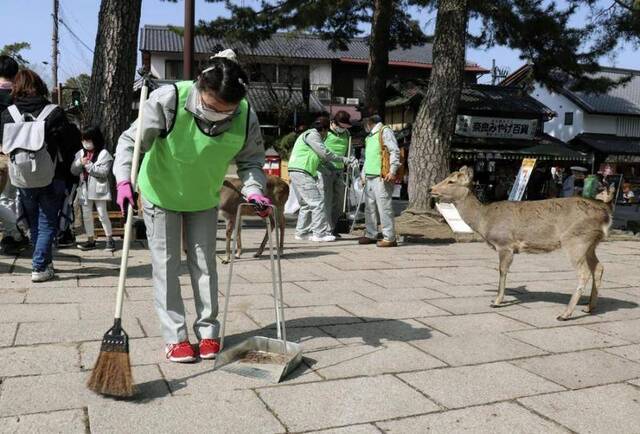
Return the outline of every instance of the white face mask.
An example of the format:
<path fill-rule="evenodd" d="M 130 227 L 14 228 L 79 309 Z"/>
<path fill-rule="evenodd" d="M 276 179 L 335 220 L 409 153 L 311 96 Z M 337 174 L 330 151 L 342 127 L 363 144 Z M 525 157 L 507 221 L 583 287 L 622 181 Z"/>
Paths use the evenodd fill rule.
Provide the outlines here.
<path fill-rule="evenodd" d="M 345 132 L 346 130 L 346 128 L 343 128 L 338 126 L 334 126 L 333 130 L 339 134 L 341 134 Z"/>
<path fill-rule="evenodd" d="M 215 123 L 220 122 L 230 117 L 233 113 L 218 112 L 205 106 L 201 98 L 200 97 L 199 103 L 199 107 L 198 107 L 202 114 L 205 119 L 210 122 Z"/>
<path fill-rule="evenodd" d="M 88 151 L 90 151 L 94 150 L 94 144 L 91 142 L 87 141 L 83 141 L 82 144 L 84 149 Z"/>

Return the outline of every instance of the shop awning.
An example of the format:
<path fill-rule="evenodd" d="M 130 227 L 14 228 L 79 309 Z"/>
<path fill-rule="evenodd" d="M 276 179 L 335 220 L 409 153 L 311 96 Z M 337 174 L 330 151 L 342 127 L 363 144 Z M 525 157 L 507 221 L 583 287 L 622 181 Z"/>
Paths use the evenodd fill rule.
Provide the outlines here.
<path fill-rule="evenodd" d="M 589 151 L 589 150 L 608 155 L 640 155 L 640 137 L 624 137 L 606 134 L 582 133 L 572 139 L 571 144 L 583 150 Z"/>

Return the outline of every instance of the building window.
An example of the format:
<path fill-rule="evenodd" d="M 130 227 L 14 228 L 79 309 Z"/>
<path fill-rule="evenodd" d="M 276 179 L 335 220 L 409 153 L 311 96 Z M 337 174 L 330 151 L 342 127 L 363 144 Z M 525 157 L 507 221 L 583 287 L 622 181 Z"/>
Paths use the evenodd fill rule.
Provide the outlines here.
<path fill-rule="evenodd" d="M 254 82 L 258 82 L 277 83 L 277 66 L 272 64 L 253 63 L 248 66 L 249 77 L 250 81 Z"/>
<path fill-rule="evenodd" d="M 572 112 L 565 112 L 564 125 L 569 126 L 573 125 L 574 117 L 574 113 Z"/>
<path fill-rule="evenodd" d="M 282 83 L 296 85 L 301 85 L 304 79 L 309 77 L 309 69 L 308 65 L 278 65 L 279 82 Z"/>
<path fill-rule="evenodd" d="M 366 79 L 364 78 L 354 78 L 353 81 L 353 90 L 352 97 L 360 99 L 361 101 L 365 101 L 364 100 L 366 92 L 365 86 L 366 88 Z"/>
<path fill-rule="evenodd" d="M 165 79 L 172 80 L 177 80 L 183 78 L 183 60 L 165 60 Z"/>

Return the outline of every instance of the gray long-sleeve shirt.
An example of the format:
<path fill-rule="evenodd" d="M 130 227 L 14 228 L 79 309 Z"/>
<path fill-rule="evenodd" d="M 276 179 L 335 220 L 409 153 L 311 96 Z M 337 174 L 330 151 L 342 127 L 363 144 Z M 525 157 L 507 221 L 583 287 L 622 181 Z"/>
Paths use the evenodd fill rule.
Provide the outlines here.
<path fill-rule="evenodd" d="M 388 150 L 390 154 L 390 172 L 392 175 L 396 175 L 399 169 L 400 165 L 400 152 L 397 141 L 393 132 L 390 128 L 385 128 L 382 134 L 383 144 Z M 371 129 L 370 135 L 376 134 L 380 129 L 384 127 L 383 123 L 378 123 Z"/>
<path fill-rule="evenodd" d="M 305 142 L 320 158 L 322 162 L 328 163 L 336 161 L 337 162 L 344 162 L 345 158 L 337 155 L 330 151 L 325 145 L 321 135 L 316 129 L 310 129 L 305 138 Z"/>
<path fill-rule="evenodd" d="M 266 185 L 266 178 L 263 171 L 265 156 L 264 146 L 257 115 L 251 109 L 247 135 L 244 146 L 236 156 L 235 160 L 238 175 L 244 184 L 243 193 L 247 195 L 254 193 L 262 193 Z M 144 122 L 142 134 L 141 147 L 142 152 L 149 151 L 155 139 L 171 128 L 176 115 L 175 111 L 177 94 L 173 85 L 163 86 L 152 92 L 144 105 Z M 133 150 L 138 124 L 137 119 L 120 137 L 117 145 L 113 169 L 117 183 L 130 179 Z M 216 123 L 212 123 L 206 120 L 202 114 L 198 102 L 198 90 L 194 84 L 183 107 L 193 114 L 200 128 L 210 135 L 218 135 L 230 129 L 232 117 Z M 240 112 L 236 112 L 233 117 L 238 116 Z"/>

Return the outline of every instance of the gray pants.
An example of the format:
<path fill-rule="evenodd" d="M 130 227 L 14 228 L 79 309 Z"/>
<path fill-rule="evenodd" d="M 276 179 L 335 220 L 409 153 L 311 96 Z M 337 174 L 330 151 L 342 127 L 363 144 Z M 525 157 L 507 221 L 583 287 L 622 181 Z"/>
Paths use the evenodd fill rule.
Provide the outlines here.
<path fill-rule="evenodd" d="M 378 224 L 377 213 L 379 216 L 384 240 L 390 241 L 394 241 L 396 237 L 394 225 L 394 213 L 392 205 L 392 196 L 394 187 L 394 183 L 386 182 L 380 177 L 367 177 L 365 189 L 365 217 L 366 235 L 368 238 L 375 239 L 378 233 Z"/>
<path fill-rule="evenodd" d="M 179 278 L 181 263 L 181 251 L 182 229 L 184 225 L 187 255 L 187 263 L 194 295 L 196 312 L 196 319 L 193 325 L 195 334 L 198 339 L 217 337 L 219 332 L 218 311 L 218 293 L 215 254 L 216 250 L 217 208 L 196 212 L 178 212 L 170 211 L 154 205 L 143 198 L 144 218 L 152 261 L 156 311 L 160 320 L 163 338 L 168 345 L 184 341 L 188 338 L 185 320 L 185 310 L 180 290 Z"/>
<path fill-rule="evenodd" d="M 328 169 L 322 169 L 324 170 L 319 170 L 318 175 L 319 184 L 324 194 L 325 213 L 326 213 L 329 232 L 333 232 L 339 217 L 342 212 L 345 189 L 344 177 L 341 171 Z"/>
<path fill-rule="evenodd" d="M 316 236 L 321 236 L 329 232 L 324 205 L 324 197 L 316 179 L 305 173 L 293 171 L 289 173 L 292 185 L 299 197 L 300 207 L 296 228 L 296 235 L 301 236 L 312 234 Z"/>

